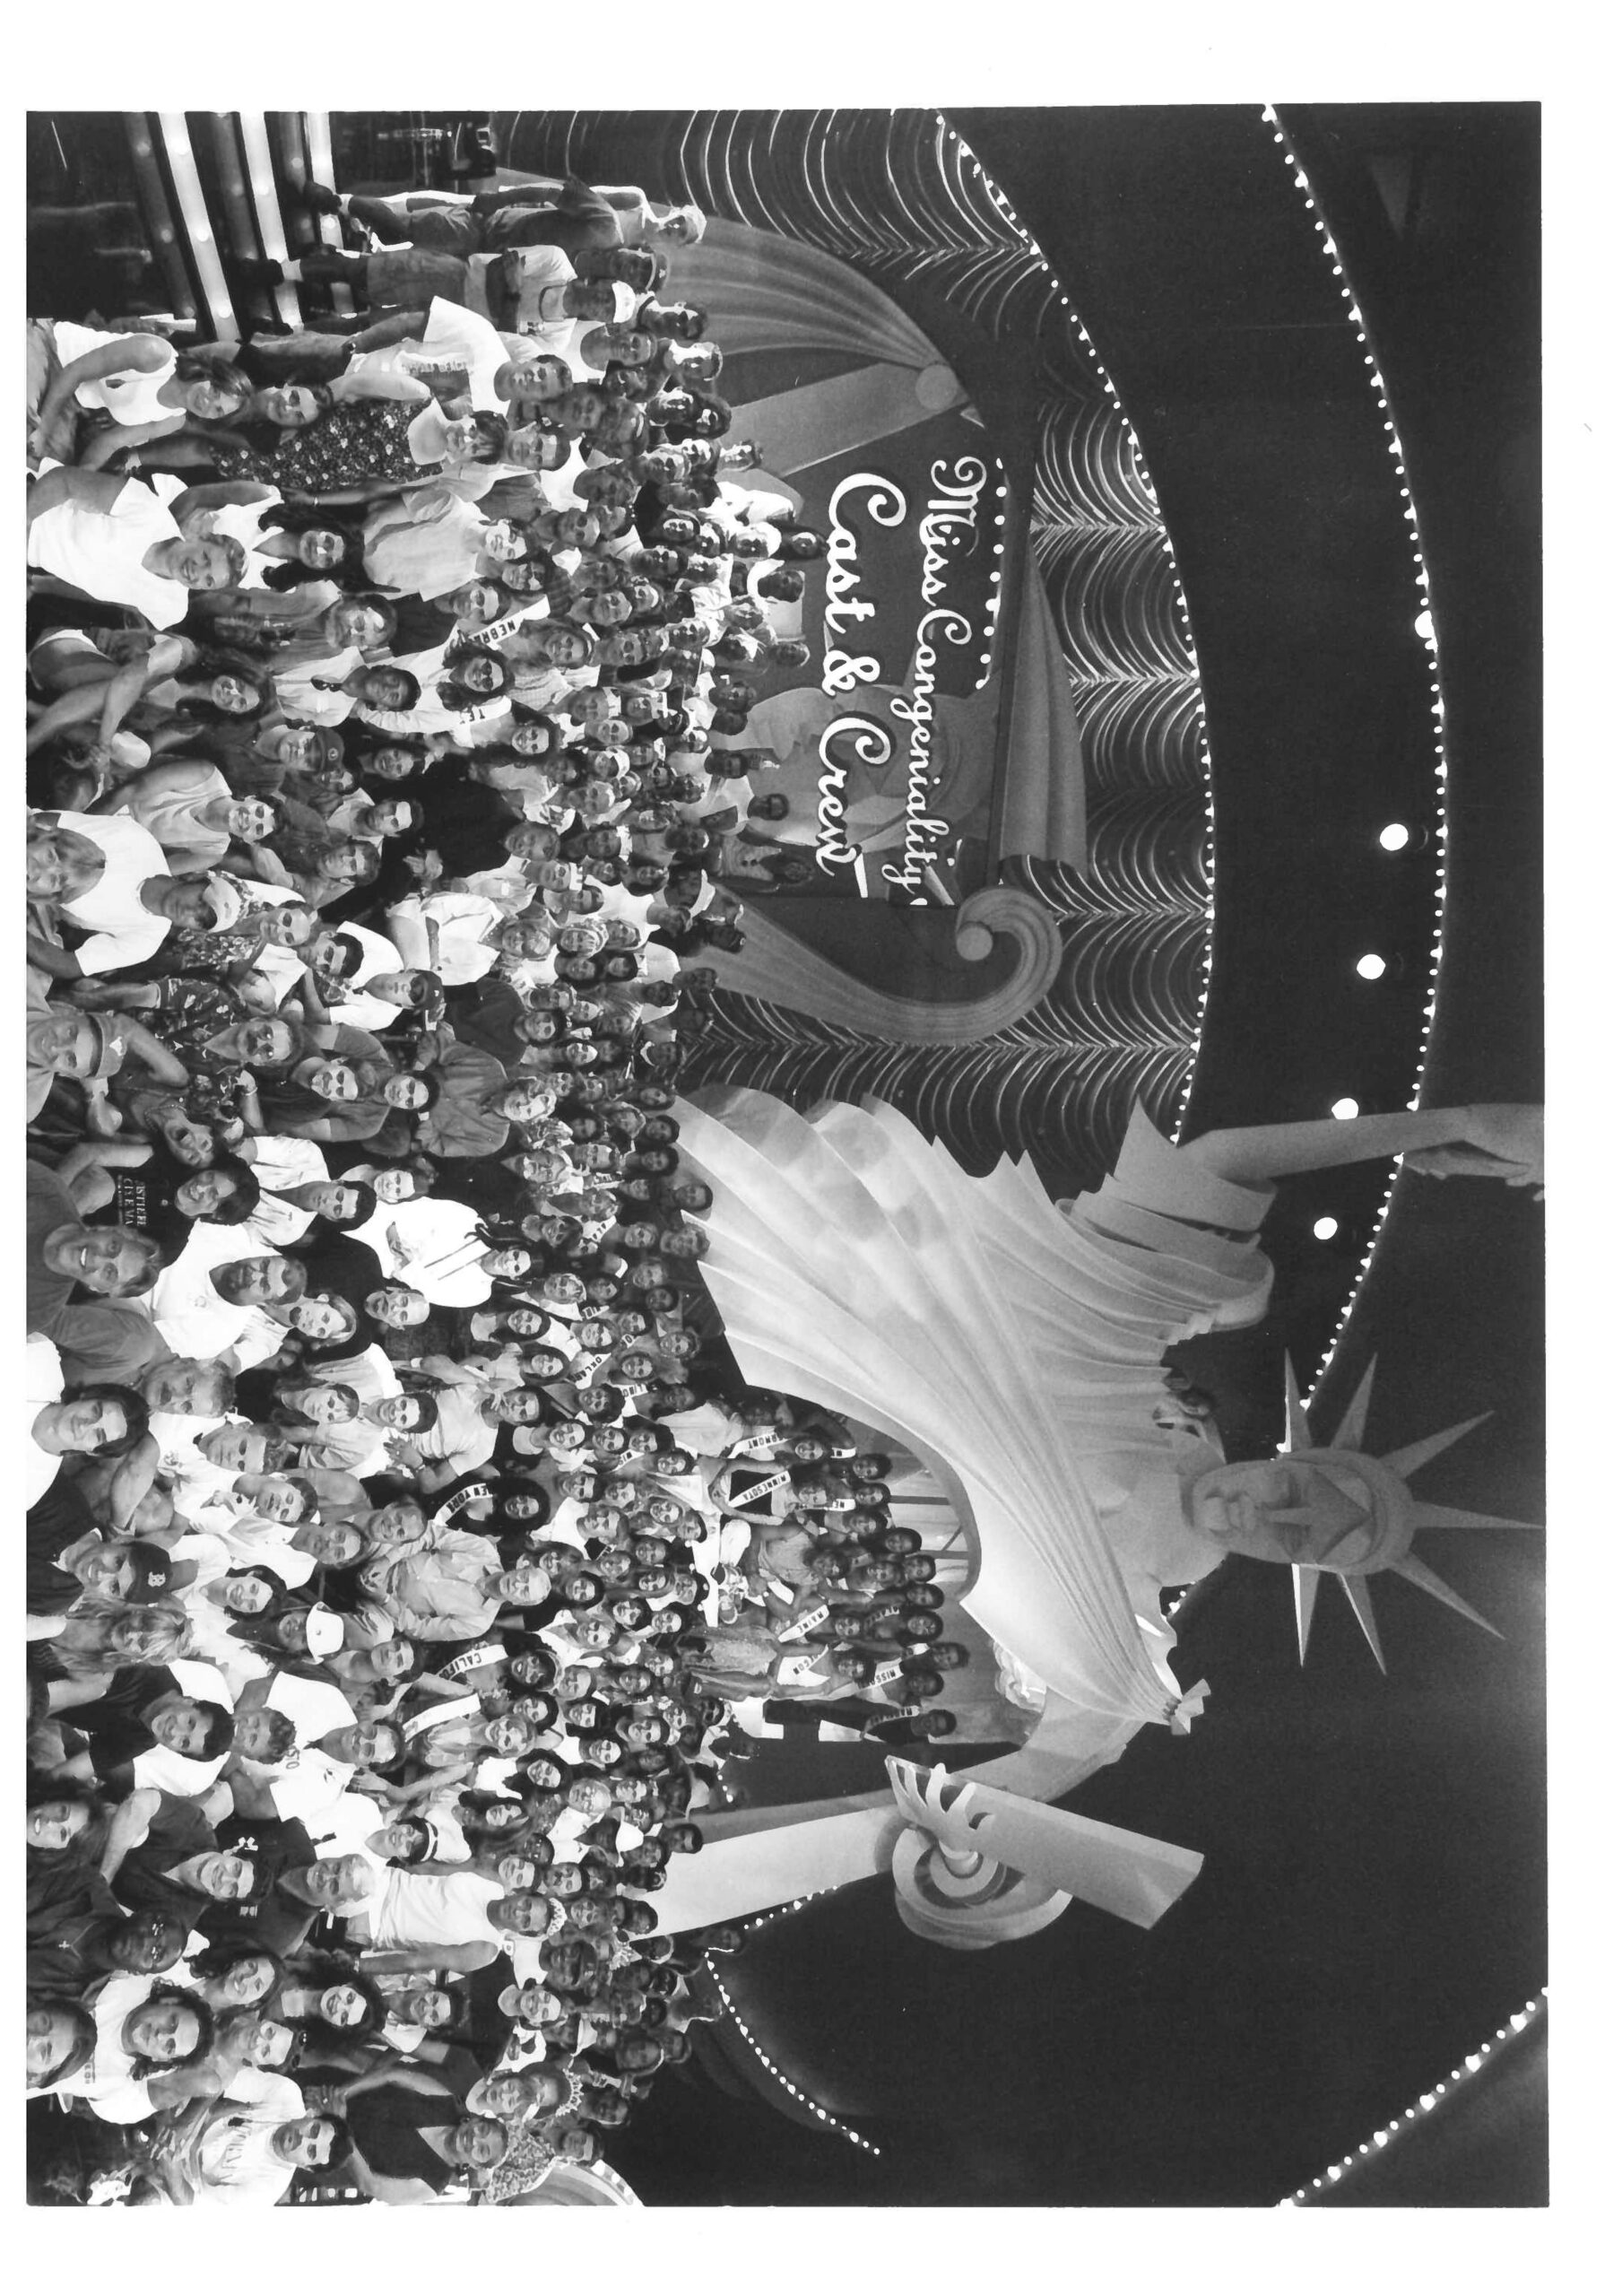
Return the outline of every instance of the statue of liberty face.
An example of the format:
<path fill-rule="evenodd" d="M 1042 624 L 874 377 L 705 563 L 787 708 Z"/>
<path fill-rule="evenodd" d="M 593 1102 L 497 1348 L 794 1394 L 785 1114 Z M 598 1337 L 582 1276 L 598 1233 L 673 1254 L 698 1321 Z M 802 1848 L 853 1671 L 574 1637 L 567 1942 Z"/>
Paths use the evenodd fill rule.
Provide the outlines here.
<path fill-rule="evenodd" d="M 1323 1466 L 1287 1455 L 1275 1458 L 1226 1465 L 1200 1473 L 1186 1486 L 1184 1506 L 1193 1524 L 1230 1552 L 1262 1561 L 1318 1568 L 1340 1573 L 1363 1574 L 1397 1560 L 1406 1544 L 1397 1525 L 1382 1523 L 1383 1510 L 1372 1488 L 1349 1465 Z"/>

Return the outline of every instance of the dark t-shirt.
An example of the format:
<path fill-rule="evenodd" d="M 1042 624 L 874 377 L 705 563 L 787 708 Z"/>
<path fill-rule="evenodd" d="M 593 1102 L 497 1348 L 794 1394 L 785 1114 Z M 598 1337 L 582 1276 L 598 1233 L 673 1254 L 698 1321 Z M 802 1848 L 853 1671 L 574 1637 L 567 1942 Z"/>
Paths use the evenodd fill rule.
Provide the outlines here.
<path fill-rule="evenodd" d="M 114 1194 L 107 1206 L 85 1215 L 91 1225 L 115 1224 L 132 1228 L 152 1236 L 160 1245 L 165 1267 L 173 1264 L 187 1243 L 195 1223 L 169 1201 L 169 1189 L 155 1179 L 147 1168 L 119 1170 L 111 1174 Z"/>
<path fill-rule="evenodd" d="M 83 1590 L 76 1576 L 58 1567 L 56 1557 L 96 1525 L 92 1511 L 71 1476 L 59 1473 L 50 1487 L 27 1512 L 25 1537 L 25 1561 L 28 1612 L 40 1617 L 65 1613 Z"/>
<path fill-rule="evenodd" d="M 204 1854 L 217 1848 L 215 1831 L 194 1804 L 166 1794 L 148 1829 L 146 1839 L 126 1856 L 114 1883 L 115 1895 L 134 1912 L 174 1917 L 190 1932 L 210 1909 L 211 1902 L 203 1892 L 173 1879 L 168 1870 L 185 1858 Z"/>
<path fill-rule="evenodd" d="M 365 1299 L 386 1283 L 383 1269 L 375 1250 L 348 1235 L 329 1231 L 318 1242 L 301 1242 L 292 1256 L 303 1260 L 308 1271 L 308 1289 L 311 1292 L 329 1292 L 351 1303 L 364 1325 L 370 1323 L 364 1308 Z M 358 1343 L 350 1343 L 351 1353 Z"/>
<path fill-rule="evenodd" d="M 457 2171 L 423 2140 L 422 2129 L 449 2130 L 464 2118 L 460 2105 L 450 2096 L 432 2097 L 390 2085 L 371 2091 L 350 2102 L 347 2118 L 351 2146 L 366 2166 L 381 2177 L 421 2179 L 436 2195 L 445 2189 Z"/>
<path fill-rule="evenodd" d="M 588 248 L 613 248 L 624 243 L 619 214 L 610 203 L 582 178 L 566 178 L 553 204 L 541 204 L 513 198 L 474 211 L 482 222 L 482 246 L 490 250 L 551 245 L 572 256 Z"/>
<path fill-rule="evenodd" d="M 24 1267 L 26 1285 L 27 1329 L 48 1335 L 74 1289 L 74 1278 L 52 1273 L 46 1265 L 43 1255 L 45 1238 L 66 1223 L 79 1223 L 80 1215 L 68 1188 L 51 1170 L 30 1159 L 27 1163 L 26 1177 Z"/>
<path fill-rule="evenodd" d="M 515 1982 L 515 1973 L 508 1959 L 504 1954 L 483 1968 L 469 1974 L 463 1985 L 466 2007 L 464 2022 L 471 2052 L 487 2068 L 493 2066 L 502 2055 L 514 2031 L 516 2022 L 499 2008 L 500 1994 Z"/>
<path fill-rule="evenodd" d="M 516 1065 L 526 1042 L 516 1035 L 515 1023 L 528 1010 L 510 982 L 489 978 L 477 984 L 467 996 L 447 1004 L 447 1019 L 459 1041 L 487 1052 L 510 1068 Z"/>
<path fill-rule="evenodd" d="M 105 1783 L 157 1743 L 151 1730 L 140 1718 L 143 1710 L 160 1697 L 176 1692 L 179 1686 L 169 1667 L 161 1665 L 136 1665 L 118 1670 L 108 1690 L 99 1698 L 68 1709 L 62 1718 L 88 1737 L 91 1761 L 99 1776 Z"/>
<path fill-rule="evenodd" d="M 278 1882 L 256 1903 L 220 1902 L 209 1905 L 196 1925 L 213 1943 L 261 1948 L 286 1957 L 302 1946 L 324 1916 L 280 1887 Z M 218 1838 L 221 1849 L 254 1849 L 278 1877 L 288 1869 L 308 1866 L 321 1854 L 300 1820 L 230 1820 L 222 1822 Z"/>
<path fill-rule="evenodd" d="M 369 883 L 354 885 L 325 906 L 324 916 L 332 923 L 356 922 L 377 925 L 383 909 L 423 890 L 408 860 L 432 848 L 440 853 L 446 876 L 463 875 L 478 869 L 500 865 L 507 857 L 500 839 L 522 817 L 518 810 L 501 802 L 499 793 L 467 778 L 463 756 L 438 760 L 399 787 L 398 794 L 412 797 L 423 808 L 423 825 L 400 837 L 389 837 L 382 847 L 378 875 Z"/>
<path fill-rule="evenodd" d="M 27 1330 L 52 1338 L 57 1344 L 67 1380 L 131 1382 L 149 1363 L 169 1353 L 143 1307 L 134 1301 L 85 1297 L 80 1304 L 70 1304 L 77 1288 L 73 1277 L 56 1274 L 46 1266 L 43 1255 L 44 1239 L 64 1224 L 83 1224 L 69 1191 L 53 1171 L 30 1159 L 26 1173 L 24 1264 Z"/>

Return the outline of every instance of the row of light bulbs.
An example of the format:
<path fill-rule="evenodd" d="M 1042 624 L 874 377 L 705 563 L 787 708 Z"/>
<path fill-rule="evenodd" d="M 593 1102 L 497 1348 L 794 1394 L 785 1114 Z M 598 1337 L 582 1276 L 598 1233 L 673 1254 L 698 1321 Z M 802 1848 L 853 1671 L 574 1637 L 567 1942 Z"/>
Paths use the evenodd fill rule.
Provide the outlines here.
<path fill-rule="evenodd" d="M 980 657 L 983 674 L 976 681 L 975 691 L 979 691 L 989 679 L 993 636 L 1000 609 L 1006 520 L 1005 505 L 1009 489 L 1004 480 L 997 487 L 998 509 L 995 514 L 996 537 L 993 545 L 993 553 L 996 562 L 993 567 L 984 635 L 984 646 Z"/>
<path fill-rule="evenodd" d="M 881 2150 L 833 2116 L 789 2079 L 759 2046 L 745 2022 L 710 1959 L 708 1962 L 719 1995 L 735 2027 L 762 2066 L 793 2099 L 815 2115 L 818 2120 L 857 2147 L 879 2158 Z M 811 1901 L 807 1899 L 794 1900 L 794 1907 Z"/>
<path fill-rule="evenodd" d="M 274 178 L 265 114 L 246 112 L 236 115 L 247 162 L 247 176 L 230 130 L 230 114 L 214 115 L 227 132 L 217 139 L 222 191 L 234 227 L 234 254 L 251 258 L 258 253 L 247 216 L 249 194 L 266 257 L 283 262 L 289 254 Z M 178 204 L 216 336 L 234 339 L 238 323 L 194 152 L 187 117 L 184 112 L 159 112 L 155 116 Z M 289 284 L 273 290 L 276 308 L 282 321 L 296 324 L 300 315 L 297 291 Z M 138 163 L 152 162 L 154 144 L 144 125 L 133 135 L 133 150 Z M 325 168 L 316 166 L 318 179 L 331 181 L 330 133 L 325 113 L 320 117 Z M 173 247 L 176 235 L 171 222 L 158 227 L 159 244 Z M 346 294 L 340 308 L 353 306 Z"/>
<path fill-rule="evenodd" d="M 1434 719 L 1439 808 L 1444 795 L 1446 778 L 1443 707 L 1428 582 L 1413 502 L 1390 404 L 1365 325 L 1333 241 L 1311 195 L 1309 181 L 1290 150 L 1274 109 L 1268 104 L 1261 115 L 1287 156 L 1336 278 L 1359 341 L 1395 464 L 1412 548 L 1421 605 L 1413 627 L 1432 655 L 1430 685 Z M 1055 280 L 1054 290 L 1126 431 L 1141 483 L 1153 500 L 1154 491 L 1129 418 L 1079 315 Z M 1422 1070 L 1435 1011 L 1436 974 L 1441 954 L 1441 925 L 1447 831 L 1444 807 L 1437 823 L 1436 915 L 1421 1052 Z M 1393 1183 L 1386 1187 L 1354 1287 L 1308 1390 L 1308 1400 L 1327 1370 L 1370 1261 L 1391 1203 Z M 1051 278 L 1052 274 L 1033 235 L 1019 221 L 1004 196 L 939 112 L 938 123 L 965 153 L 975 174 Z M 1198 659 L 1172 543 L 1167 535 L 1161 547 L 1169 558 L 1185 648 L 1193 671 L 1198 676 Z M 1211 790 L 1211 763 L 1202 705 L 1199 711 L 1201 760 L 1206 785 L 1208 864 L 1214 854 L 1214 809 Z M 1201 1029 L 1210 990 L 1215 865 L 1207 873 L 1212 890 L 1207 904 L 1207 926 L 1199 1021 Z M 1411 838 L 1407 824 L 1388 822 L 1378 834 L 1383 851 L 1402 851 Z M 1375 951 L 1359 957 L 1355 970 L 1370 982 L 1384 977 L 1387 961 Z M 1327 1213 L 1314 1223 L 1314 1237 L 1326 1241 L 1339 1231 L 1339 1222 Z M 1191 1061 L 1179 1098 L 1176 1118 L 1179 1128 L 1194 1077 Z M 1334 1104 L 1331 1114 L 1347 1119 L 1359 1114 L 1357 1102 L 1347 1098 Z M 1409 1106 L 1418 1106 L 1418 1089 Z"/>
<path fill-rule="evenodd" d="M 1436 981 L 1441 957 L 1447 842 L 1445 726 L 1430 587 L 1418 528 L 1418 516 L 1389 399 L 1363 315 L 1346 276 L 1338 250 L 1312 195 L 1309 179 L 1291 148 L 1274 106 L 1263 105 L 1261 115 L 1290 170 L 1340 288 L 1348 319 L 1355 327 L 1370 387 L 1378 404 L 1408 526 L 1419 604 L 1413 629 L 1430 654 L 1430 686 L 1436 789 L 1435 918 L 1418 1077 L 1409 1106 L 1418 1109 L 1436 1006 Z M 1395 1183 L 1394 1174 L 1385 1189 L 1352 1288 L 1305 1398 L 1310 1403 L 1334 1355 L 1387 1217 Z M 1401 851 L 1410 841 L 1405 823 L 1394 822 L 1381 830 L 1379 841 L 1385 851 Z M 1358 1103 L 1349 1098 L 1336 1102 L 1330 1112 L 1340 1118 L 1357 1116 Z M 1358 964 L 1378 963 L 1383 973 L 1384 961 L 1371 955 Z M 1322 1235 L 1325 1222 L 1320 1220 L 1314 1232 Z"/>
<path fill-rule="evenodd" d="M 964 154 L 975 176 L 993 200 L 1009 227 L 1018 233 L 1049 279 L 1077 339 L 1084 350 L 1126 434 L 1139 480 L 1152 501 L 1158 500 L 1137 437 L 1115 386 L 1077 310 L 1061 287 L 1035 238 L 1019 218 L 1007 198 L 941 112 L 936 113 L 938 126 Z M 1207 899 L 1202 972 L 1195 1034 L 1196 1047 L 1202 1030 L 1210 986 L 1212 930 L 1215 912 L 1214 822 L 1211 764 L 1201 690 L 1196 708 L 1205 795 Z M 1199 663 L 1184 595 L 1170 536 L 1163 536 L 1161 548 L 1168 561 L 1184 647 L 1193 677 L 1199 682 Z M 1180 1129 L 1193 1080 L 1195 1060 L 1189 1059 L 1175 1110 L 1175 1127 Z"/>
<path fill-rule="evenodd" d="M 1493 2038 L 1479 2044 L 1447 2078 L 1425 2093 L 1398 2119 L 1392 2119 L 1337 2163 L 1331 2163 L 1317 2177 L 1277 2205 L 1282 2208 L 1310 2205 L 1313 2195 L 1340 2182 L 1362 2159 L 1375 2156 L 1424 2114 L 1429 2112 L 1480 2070 L 1492 2053 L 1525 2029 L 1542 2010 L 1548 1997 L 1545 1987 L 1538 1997 L 1528 2001 L 1522 2009 L 1513 2014 Z"/>

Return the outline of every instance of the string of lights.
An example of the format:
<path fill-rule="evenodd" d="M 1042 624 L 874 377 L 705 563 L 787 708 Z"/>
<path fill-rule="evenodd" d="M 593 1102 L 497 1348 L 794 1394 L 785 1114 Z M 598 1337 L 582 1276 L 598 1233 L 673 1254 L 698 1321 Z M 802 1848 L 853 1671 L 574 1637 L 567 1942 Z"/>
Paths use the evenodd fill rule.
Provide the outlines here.
<path fill-rule="evenodd" d="M 829 1892 L 816 1892 L 768 1909 L 741 1925 L 743 1934 L 748 1935 L 764 1926 L 812 1901 L 813 1898 L 829 1894 Z"/>
<path fill-rule="evenodd" d="M 290 257 L 274 178 L 265 114 L 243 111 L 237 116 L 248 169 L 254 204 L 265 257 L 280 263 Z M 297 327 L 300 315 L 297 289 L 285 283 L 273 291 L 275 306 L 280 320 Z M 331 181 L 330 175 L 319 180 Z"/>
<path fill-rule="evenodd" d="M 976 680 L 975 691 L 981 691 L 989 679 L 993 657 L 992 648 L 1002 598 L 1002 561 L 1005 551 L 1004 535 L 1006 522 L 1005 504 L 1008 493 L 1006 481 L 1001 481 L 997 488 L 998 509 L 995 514 L 996 537 L 993 544 L 993 553 L 996 562 L 992 570 L 984 635 L 984 645 L 980 657 L 982 674 Z"/>
<path fill-rule="evenodd" d="M 1339 2183 L 1357 2168 L 1361 2160 L 1374 2157 L 1479 2072 L 1494 2052 L 1523 2031 L 1546 2010 L 1548 1995 L 1547 1988 L 1511 2016 L 1492 2039 L 1483 2041 L 1443 2081 L 1419 2097 L 1401 2116 L 1390 2121 L 1337 2163 L 1329 2164 L 1323 2173 L 1278 2204 L 1281 2208 L 1310 2205 L 1314 2195 Z"/>
<path fill-rule="evenodd" d="M 790 2080 L 760 2047 L 740 2013 L 724 1984 L 714 1968 L 713 1959 L 706 1958 L 723 2003 L 737 2031 L 761 2066 L 785 2092 L 830 2130 L 874 2157 L 881 2157 L 880 2149 L 833 2116 Z M 803 1899 L 794 1901 L 796 1906 L 810 1901 Z"/>
<path fill-rule="evenodd" d="M 1435 841 L 1436 857 L 1434 923 L 1418 1070 L 1409 1108 L 1418 1109 L 1424 1081 L 1436 1006 L 1437 976 L 1442 957 L 1447 845 L 1446 799 L 1448 770 L 1438 645 L 1418 518 L 1394 415 L 1366 321 L 1346 274 L 1338 248 L 1313 195 L 1310 179 L 1291 146 L 1275 107 L 1266 103 L 1260 113 L 1289 169 L 1314 224 L 1322 251 L 1338 281 L 1347 318 L 1362 347 L 1362 361 L 1380 413 L 1409 533 L 1418 604 L 1413 629 L 1430 654 L 1429 680 L 1435 751 Z M 1383 1231 L 1395 1186 L 1394 1174 L 1384 1192 L 1354 1282 L 1328 1345 L 1305 1393 L 1308 1404 L 1329 1370 Z M 1411 834 L 1406 823 L 1392 822 L 1377 832 L 1381 849 L 1394 853 L 1405 848 Z M 1388 964 L 1375 951 L 1358 959 L 1357 972 L 1371 983 L 1384 977 Z M 1332 1104 L 1331 1115 L 1348 1120 L 1360 1113 L 1357 1101 L 1348 1096 Z M 1324 1241 L 1338 1231 L 1338 1223 L 1327 1216 L 1314 1222 L 1314 1233 Z"/>
<path fill-rule="evenodd" d="M 951 140 L 996 205 L 1008 227 L 1018 233 L 1046 275 L 1069 325 L 1126 434 L 1138 479 L 1151 501 L 1158 501 L 1140 443 L 1112 379 L 1080 317 L 1057 279 L 1033 234 L 1017 215 L 1010 201 L 939 110 L 936 115 L 940 135 Z M 1205 852 L 1207 898 L 1202 976 L 1195 1028 L 1195 1053 L 1185 1071 L 1175 1110 L 1175 1133 L 1179 1135 L 1197 1065 L 1198 1046 L 1209 998 L 1211 968 L 1211 928 L 1215 908 L 1215 822 L 1210 752 L 1202 697 L 1196 705 L 1206 815 Z M 1160 545 L 1167 559 L 1184 653 L 1192 673 L 1198 681 L 1200 666 L 1190 616 L 1172 542 L 1167 535 Z"/>
<path fill-rule="evenodd" d="M 233 306 L 218 253 L 191 143 L 186 116 L 184 112 L 158 112 L 156 117 L 195 264 L 216 335 L 234 334 L 235 321 Z M 137 144 L 137 156 L 147 156 Z"/>

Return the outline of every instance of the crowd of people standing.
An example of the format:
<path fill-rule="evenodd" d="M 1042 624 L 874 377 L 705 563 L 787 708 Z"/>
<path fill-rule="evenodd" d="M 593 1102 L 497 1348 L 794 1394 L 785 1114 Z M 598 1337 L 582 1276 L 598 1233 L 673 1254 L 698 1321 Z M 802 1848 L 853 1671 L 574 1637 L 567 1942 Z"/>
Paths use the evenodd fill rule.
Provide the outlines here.
<path fill-rule="evenodd" d="M 683 1172 L 676 1086 L 688 1032 L 746 915 L 737 892 L 801 881 L 805 857 L 773 841 L 772 757 L 745 744 L 758 674 L 806 658 L 780 626 L 827 541 L 748 472 L 701 309 L 661 297 L 666 257 L 704 218 L 574 180 L 482 202 L 374 203 L 307 187 L 354 244 L 304 261 L 366 306 L 359 319 L 180 352 L 160 332 L 30 322 L 28 773 L 28 2080 L 48 2197 L 272 2205 L 312 2184 L 393 2201 L 523 2192 L 558 2158 L 588 2162 L 717 2005 L 706 1961 L 739 1933 L 664 1927 L 659 1899 L 755 1739 L 794 1732 L 895 1744 L 945 1735 L 952 1668 L 932 1557 L 889 1510 L 889 1460 L 859 1428 L 741 1382 L 701 1280 L 709 1190 Z"/>

